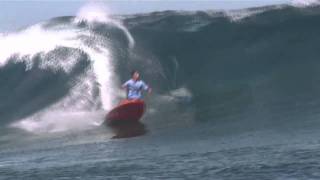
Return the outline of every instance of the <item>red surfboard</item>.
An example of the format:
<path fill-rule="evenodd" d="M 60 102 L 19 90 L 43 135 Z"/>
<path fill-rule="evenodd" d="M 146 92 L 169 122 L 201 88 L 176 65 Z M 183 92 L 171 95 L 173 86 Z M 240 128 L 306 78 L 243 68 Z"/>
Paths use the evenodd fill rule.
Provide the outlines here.
<path fill-rule="evenodd" d="M 120 124 L 133 123 L 138 122 L 144 113 L 145 109 L 145 105 L 144 101 L 140 100 L 123 100 L 118 106 L 113 109 L 107 114 L 106 119 L 107 124 L 111 125 Z"/>

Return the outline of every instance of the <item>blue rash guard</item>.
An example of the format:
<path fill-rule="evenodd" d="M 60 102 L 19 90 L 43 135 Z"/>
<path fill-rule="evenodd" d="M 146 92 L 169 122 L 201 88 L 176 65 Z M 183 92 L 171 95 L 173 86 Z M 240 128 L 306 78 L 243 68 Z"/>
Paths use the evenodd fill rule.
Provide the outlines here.
<path fill-rule="evenodd" d="M 122 86 L 127 88 L 127 99 L 140 99 L 142 98 L 142 94 L 141 91 L 144 90 L 148 90 L 149 88 L 149 87 L 146 83 L 141 80 L 135 81 L 132 79 L 129 80 L 123 84 L 124 85 Z"/>

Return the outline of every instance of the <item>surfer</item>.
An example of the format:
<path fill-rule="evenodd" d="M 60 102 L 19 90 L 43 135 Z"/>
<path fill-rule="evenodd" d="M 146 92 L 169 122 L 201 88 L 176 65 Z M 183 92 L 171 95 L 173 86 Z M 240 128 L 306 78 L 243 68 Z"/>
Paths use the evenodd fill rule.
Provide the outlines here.
<path fill-rule="evenodd" d="M 139 136 L 144 134 L 147 132 L 143 123 L 139 122 L 145 111 L 146 106 L 142 98 L 142 90 L 147 91 L 151 94 L 151 89 L 145 82 L 140 79 L 140 75 L 138 71 L 132 71 L 131 75 L 131 79 L 130 79 L 122 85 L 122 89 L 126 89 L 127 94 L 127 98 L 119 103 L 119 105 L 114 108 L 107 114 L 105 123 L 112 128 L 115 134 L 114 138 L 125 138 Z"/>
<path fill-rule="evenodd" d="M 151 94 L 152 90 L 145 82 L 140 79 L 140 75 L 138 71 L 135 70 L 131 72 L 131 79 L 124 83 L 122 86 L 123 89 L 126 89 L 127 93 L 127 100 L 141 100 L 142 98 L 142 90 L 148 91 L 149 94 L 150 92 Z"/>

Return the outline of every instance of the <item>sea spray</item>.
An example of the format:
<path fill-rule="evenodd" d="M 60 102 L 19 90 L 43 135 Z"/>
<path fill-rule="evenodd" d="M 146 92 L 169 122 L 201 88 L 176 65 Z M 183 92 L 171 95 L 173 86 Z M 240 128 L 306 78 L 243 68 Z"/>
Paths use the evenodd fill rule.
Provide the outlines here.
<path fill-rule="evenodd" d="M 101 124 L 104 119 L 105 110 L 109 110 L 113 106 L 118 95 L 118 81 L 114 74 L 113 61 L 109 46 L 108 39 L 100 35 L 94 34 L 90 29 L 97 23 L 114 26 L 122 31 L 128 39 L 130 49 L 134 46 L 134 40 L 126 28 L 119 22 L 110 18 L 105 8 L 90 4 L 83 7 L 75 18 L 73 24 L 63 26 L 56 28 L 45 27 L 45 23 L 38 24 L 19 32 L 2 36 L 0 38 L 1 50 L 3 52 L 0 57 L 0 65 L 5 66 L 8 62 L 13 60 L 17 63 L 22 62 L 28 65 L 26 71 L 32 70 L 35 63 L 33 58 L 38 55 L 40 59 L 40 65 L 36 61 L 36 65 L 44 69 L 52 69 L 57 70 L 62 69 L 65 73 L 69 73 L 77 65 L 84 55 L 88 56 L 88 60 L 91 64 L 89 68 L 71 82 L 72 86 L 66 95 L 54 103 L 30 116 L 22 118 L 20 121 L 11 124 L 11 126 L 21 128 L 35 133 L 65 131 L 91 128 Z M 63 58 L 67 59 L 54 59 L 54 61 L 48 61 L 44 57 L 58 48 L 64 48 L 77 50 L 79 52 Z M 87 28 L 76 26 L 84 21 L 88 24 Z M 86 41 L 91 38 L 91 42 Z"/>

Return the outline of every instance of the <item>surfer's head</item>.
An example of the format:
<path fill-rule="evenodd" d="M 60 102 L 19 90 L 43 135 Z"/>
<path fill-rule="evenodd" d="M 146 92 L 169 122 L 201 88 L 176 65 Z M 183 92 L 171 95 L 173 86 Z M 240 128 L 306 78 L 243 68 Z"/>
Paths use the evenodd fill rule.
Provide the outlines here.
<path fill-rule="evenodd" d="M 131 76 L 133 80 L 138 80 L 140 77 L 140 75 L 138 71 L 137 70 L 134 70 L 131 72 Z"/>

